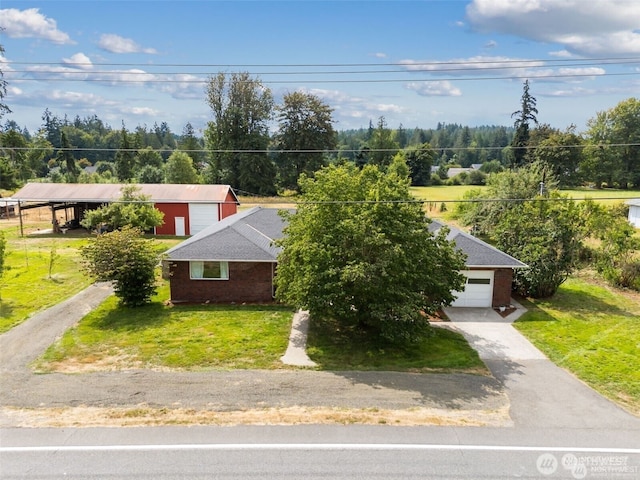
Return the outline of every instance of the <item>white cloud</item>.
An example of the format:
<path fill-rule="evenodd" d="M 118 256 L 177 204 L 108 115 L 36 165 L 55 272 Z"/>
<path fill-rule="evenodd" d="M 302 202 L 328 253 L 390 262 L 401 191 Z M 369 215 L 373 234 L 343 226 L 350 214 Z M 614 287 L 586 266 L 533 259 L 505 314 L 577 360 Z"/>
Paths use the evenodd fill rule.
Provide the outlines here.
<path fill-rule="evenodd" d="M 89 57 L 84 54 L 84 53 L 80 52 L 73 55 L 69 58 L 63 58 L 62 63 L 71 67 L 76 68 L 83 70 L 89 70 L 93 68 L 93 64 Z"/>
<path fill-rule="evenodd" d="M 474 0 L 466 7 L 467 18 L 471 26 L 478 31 L 504 33 L 541 42 L 561 44 L 568 51 L 582 55 L 619 55 L 640 53 L 640 33 L 638 29 L 640 22 L 640 2 L 628 0 Z"/>
<path fill-rule="evenodd" d="M 102 49 L 112 53 L 136 53 L 157 54 L 156 50 L 152 48 L 144 48 L 131 39 L 125 38 L 115 34 L 103 34 L 100 38 L 98 45 Z"/>
<path fill-rule="evenodd" d="M 429 82 L 412 82 L 406 85 L 406 89 L 412 90 L 422 96 L 461 96 L 462 94 L 461 90 L 453 85 L 448 81 L 431 81 Z"/>
<path fill-rule="evenodd" d="M 445 62 L 410 60 L 404 60 L 400 62 L 408 71 L 428 73 L 432 75 L 456 77 L 475 76 L 499 77 L 510 78 L 524 78 L 563 82 L 579 82 L 606 74 L 605 69 L 598 67 L 588 67 L 572 66 L 570 60 L 567 65 L 562 65 L 549 64 L 542 60 L 529 60 L 516 58 L 483 56 L 477 56 L 465 59 L 455 59 Z M 439 89 L 435 87 L 435 92 Z"/>
<path fill-rule="evenodd" d="M 549 52 L 548 51 L 549 56 L 560 58 L 569 58 L 573 56 L 570 52 L 565 49 L 562 50 Z"/>
<path fill-rule="evenodd" d="M 160 111 L 149 107 L 125 107 L 120 111 L 127 113 L 137 116 L 156 116 L 160 115 Z"/>
<path fill-rule="evenodd" d="M 498 43 L 496 41 L 492 40 L 489 40 L 484 46 L 484 48 L 493 48 L 497 47 Z"/>
<path fill-rule="evenodd" d="M 58 30 L 56 21 L 41 14 L 38 8 L 34 8 L 22 10 L 12 8 L 0 10 L 0 26 L 5 30 L 2 32 L 11 38 L 37 38 L 47 40 L 57 44 L 74 44 L 68 34 Z"/>

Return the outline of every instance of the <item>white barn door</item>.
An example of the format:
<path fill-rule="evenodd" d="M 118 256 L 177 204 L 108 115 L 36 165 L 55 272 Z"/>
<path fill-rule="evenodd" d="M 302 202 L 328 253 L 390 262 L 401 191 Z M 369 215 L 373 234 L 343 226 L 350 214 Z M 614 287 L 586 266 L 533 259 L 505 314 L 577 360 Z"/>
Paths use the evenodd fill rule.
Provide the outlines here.
<path fill-rule="evenodd" d="M 205 203 L 199 204 L 193 203 L 189 205 L 189 219 L 190 229 L 189 234 L 193 235 L 207 227 L 219 221 L 218 208 L 218 203 Z"/>

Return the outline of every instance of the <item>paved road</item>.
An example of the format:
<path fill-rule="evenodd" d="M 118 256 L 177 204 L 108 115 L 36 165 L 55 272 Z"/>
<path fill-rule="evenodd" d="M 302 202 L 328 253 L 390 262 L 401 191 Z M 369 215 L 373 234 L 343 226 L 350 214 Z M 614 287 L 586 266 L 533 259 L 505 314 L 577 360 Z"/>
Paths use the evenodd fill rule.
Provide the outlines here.
<path fill-rule="evenodd" d="M 574 478 L 635 480 L 640 473 L 640 445 L 629 447 L 629 440 L 621 438 L 620 432 L 555 429 L 421 427 L 362 426 L 312 426 L 279 427 L 168 427 L 121 429 L 12 429 L 13 439 L 3 439 L 0 446 L 0 461 L 3 479 L 107 479 L 118 478 L 141 479 L 236 479 L 240 478 L 279 479 L 363 479 L 382 478 L 405 479 L 507 479 Z M 617 471 L 597 470 L 597 466 L 617 466 L 626 469 Z M 580 462 L 584 468 L 574 470 L 571 461 Z"/>

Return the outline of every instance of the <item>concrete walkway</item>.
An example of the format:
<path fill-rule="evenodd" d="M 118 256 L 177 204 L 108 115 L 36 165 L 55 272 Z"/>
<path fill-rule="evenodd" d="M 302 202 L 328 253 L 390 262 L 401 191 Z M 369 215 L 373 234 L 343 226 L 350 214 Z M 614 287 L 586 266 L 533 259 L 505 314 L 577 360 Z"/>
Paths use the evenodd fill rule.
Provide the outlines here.
<path fill-rule="evenodd" d="M 309 324 L 309 312 L 300 310 L 293 317 L 291 330 L 288 347 L 284 356 L 281 357 L 281 361 L 286 365 L 309 367 L 315 367 L 316 363 L 309 358 L 306 352 L 307 335 Z"/>
<path fill-rule="evenodd" d="M 554 364 L 513 327 L 512 323 L 526 311 L 519 303 L 512 301 L 517 310 L 504 318 L 491 308 L 448 308 L 444 311 L 452 322 L 438 325 L 461 332 L 493 374 L 503 385 L 510 400 L 510 415 L 516 426 L 527 427 L 578 427 L 595 429 L 618 427 L 622 429 L 640 428 L 640 420 L 596 392 L 570 373 Z"/>

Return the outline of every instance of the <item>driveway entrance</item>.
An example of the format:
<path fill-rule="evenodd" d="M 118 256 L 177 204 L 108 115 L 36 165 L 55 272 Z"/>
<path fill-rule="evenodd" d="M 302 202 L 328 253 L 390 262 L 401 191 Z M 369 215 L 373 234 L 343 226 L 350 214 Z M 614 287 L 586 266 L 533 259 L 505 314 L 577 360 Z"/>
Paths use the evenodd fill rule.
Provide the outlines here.
<path fill-rule="evenodd" d="M 463 334 L 472 347 L 478 351 L 480 357 L 498 380 L 503 384 L 510 400 L 510 415 L 516 426 L 536 428 L 545 426 L 556 427 L 609 428 L 616 426 L 622 429 L 640 426 L 640 420 L 596 392 L 570 373 L 554 364 L 513 327 L 512 323 L 526 311 L 521 305 L 512 300 L 517 309 L 505 318 L 491 308 L 446 308 L 445 312 L 450 321 L 437 324 L 458 331 Z"/>

